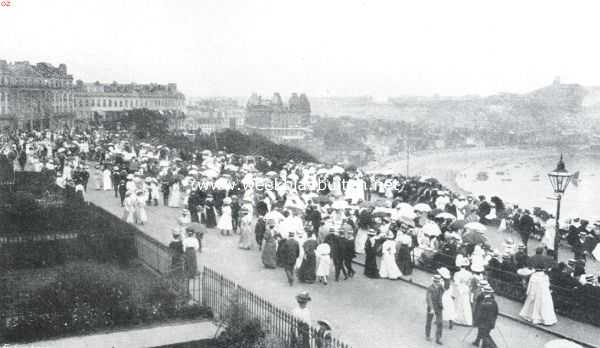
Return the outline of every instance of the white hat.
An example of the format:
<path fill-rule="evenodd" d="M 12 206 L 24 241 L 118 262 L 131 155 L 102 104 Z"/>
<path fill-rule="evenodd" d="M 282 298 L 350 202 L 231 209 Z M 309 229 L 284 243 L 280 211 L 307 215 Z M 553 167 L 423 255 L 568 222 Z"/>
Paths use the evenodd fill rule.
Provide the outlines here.
<path fill-rule="evenodd" d="M 436 271 L 445 279 L 449 279 L 451 278 L 450 271 L 445 267 L 441 267 L 443 268 L 440 268 Z"/>

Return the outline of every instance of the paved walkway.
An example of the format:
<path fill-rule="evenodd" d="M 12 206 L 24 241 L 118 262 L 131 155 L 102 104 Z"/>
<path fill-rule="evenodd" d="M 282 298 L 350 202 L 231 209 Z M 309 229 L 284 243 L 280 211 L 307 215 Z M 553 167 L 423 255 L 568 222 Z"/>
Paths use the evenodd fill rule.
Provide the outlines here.
<path fill-rule="evenodd" d="M 142 348 L 162 346 L 186 342 L 213 338 L 217 328 L 211 321 L 205 321 L 201 322 L 173 324 L 143 329 L 73 337 L 47 341 L 13 345 L 5 345 L 5 347 L 26 348 L 80 348 L 84 347 L 91 348 Z"/>
<path fill-rule="evenodd" d="M 313 320 L 326 319 L 333 323 L 335 333 L 354 348 L 367 347 L 398 347 L 417 348 L 438 346 L 424 340 L 425 294 L 422 288 L 404 281 L 372 280 L 363 276 L 360 268 L 356 277 L 345 281 L 332 282 L 327 286 L 298 284 L 291 287 L 287 285 L 283 269 L 269 270 L 262 266 L 256 247 L 249 251 L 237 249 L 237 237 L 224 237 L 212 230 L 205 237 L 205 246 L 199 258 L 199 262 L 216 270 L 245 287 L 269 299 L 275 304 L 291 310 L 295 304 L 294 295 L 301 290 L 309 290 L 313 299 L 310 305 Z M 541 348 L 547 342 L 557 337 L 552 332 L 541 330 L 501 316 L 493 334 L 500 348 L 516 347 Z M 170 230 L 174 225 L 180 210 L 161 207 L 148 207 L 149 222 L 139 229 L 167 245 L 171 239 Z M 584 341 L 597 344 L 600 340 L 600 332 L 597 328 L 559 317 L 560 324 L 549 329 L 560 333 L 565 332 Z M 444 330 L 444 347 L 465 347 L 474 339 L 475 331 L 470 328 L 458 327 L 451 331 Z M 87 198 L 118 216 L 123 212 L 119 202 L 108 192 L 89 191 Z M 505 303 L 505 299 L 498 299 L 502 312 L 519 312 L 514 304 Z M 417 271 L 414 276 L 415 283 L 427 282 L 430 277 L 427 273 Z"/>

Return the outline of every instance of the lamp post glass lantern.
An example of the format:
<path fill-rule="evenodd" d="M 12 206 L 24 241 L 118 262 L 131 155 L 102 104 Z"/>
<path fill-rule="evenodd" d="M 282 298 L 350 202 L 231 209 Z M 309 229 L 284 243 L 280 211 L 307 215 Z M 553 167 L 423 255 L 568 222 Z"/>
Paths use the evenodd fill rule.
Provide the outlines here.
<path fill-rule="evenodd" d="M 563 159 L 563 155 L 561 154 L 559 161 L 555 170 L 547 174 L 551 184 L 556 195 L 557 204 L 556 217 L 555 235 L 554 242 L 554 260 L 557 261 L 558 259 L 558 251 L 560 238 L 559 229 L 560 207 L 562 195 L 565 191 L 571 180 L 573 174 L 567 171 Z"/>

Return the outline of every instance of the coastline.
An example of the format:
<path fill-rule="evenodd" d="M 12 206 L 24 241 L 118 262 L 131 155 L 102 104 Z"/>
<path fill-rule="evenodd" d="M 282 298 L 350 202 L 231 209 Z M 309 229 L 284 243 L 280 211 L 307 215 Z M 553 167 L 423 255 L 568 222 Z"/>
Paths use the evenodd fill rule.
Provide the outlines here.
<path fill-rule="evenodd" d="M 557 149 L 552 147 L 529 149 L 514 147 L 477 147 L 475 148 L 467 148 L 421 151 L 412 153 L 409 160 L 409 175 L 431 177 L 438 179 L 442 184 L 454 192 L 463 195 L 476 194 L 461 186 L 457 178 L 464 170 L 488 160 L 493 159 L 510 161 L 525 157 L 540 156 L 557 153 Z M 406 158 L 402 155 L 380 157 L 363 168 L 368 172 L 389 172 L 406 174 Z"/>

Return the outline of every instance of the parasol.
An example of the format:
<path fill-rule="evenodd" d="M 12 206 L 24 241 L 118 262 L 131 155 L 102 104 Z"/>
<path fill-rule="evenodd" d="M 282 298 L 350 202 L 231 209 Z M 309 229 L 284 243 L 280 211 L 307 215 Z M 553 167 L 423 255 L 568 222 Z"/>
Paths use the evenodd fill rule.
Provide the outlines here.
<path fill-rule="evenodd" d="M 442 212 L 444 213 L 440 213 L 435 216 L 437 218 L 443 219 L 456 220 L 456 217 L 450 213 L 446 212 Z"/>
<path fill-rule="evenodd" d="M 332 174 L 340 174 L 344 173 L 344 168 L 336 165 L 331 168 L 330 168 L 329 172 Z"/>
<path fill-rule="evenodd" d="M 486 232 L 487 230 L 486 226 L 478 222 L 470 222 L 466 224 L 465 223 L 464 228 L 467 229 L 474 230 L 480 232 Z"/>
<path fill-rule="evenodd" d="M 414 211 L 423 212 L 429 212 L 431 211 L 431 207 L 428 205 L 424 203 L 421 203 L 417 204 L 413 207 Z"/>
<path fill-rule="evenodd" d="M 435 237 L 439 236 L 441 233 L 441 231 L 438 225 L 432 222 L 428 223 L 426 223 L 422 228 L 422 232 L 426 235 L 428 236 Z"/>
<path fill-rule="evenodd" d="M 347 201 L 341 200 L 340 200 L 333 202 L 333 203 L 331 207 L 334 209 L 346 209 L 349 205 Z"/>
<path fill-rule="evenodd" d="M 395 207 L 399 210 L 403 210 L 412 211 L 414 210 L 412 206 L 409 204 L 405 202 L 401 202 Z"/>
<path fill-rule="evenodd" d="M 212 169 L 209 169 L 202 172 L 202 175 L 210 178 L 214 178 L 218 176 L 218 172 Z"/>
<path fill-rule="evenodd" d="M 402 218 L 407 218 L 412 220 L 416 218 L 417 218 L 417 214 L 415 213 L 411 210 L 399 210 L 397 214 L 398 217 Z"/>
<path fill-rule="evenodd" d="M 272 210 L 265 215 L 264 218 L 266 221 L 271 220 L 273 220 L 277 222 L 278 223 L 284 219 L 284 217 L 280 212 L 276 210 Z"/>

